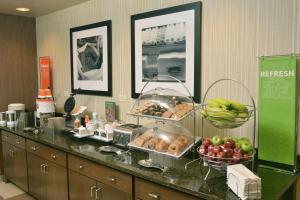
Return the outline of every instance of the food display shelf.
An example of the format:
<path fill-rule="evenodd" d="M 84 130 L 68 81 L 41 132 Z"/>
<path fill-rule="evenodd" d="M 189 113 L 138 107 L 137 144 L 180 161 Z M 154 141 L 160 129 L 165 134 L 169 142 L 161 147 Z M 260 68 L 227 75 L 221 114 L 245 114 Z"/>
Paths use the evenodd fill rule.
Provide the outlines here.
<path fill-rule="evenodd" d="M 192 110 L 188 112 L 183 116 L 182 117 L 177 119 L 173 118 L 168 118 L 156 116 L 150 115 L 138 114 L 130 113 L 132 112 L 126 113 L 129 115 L 135 117 L 143 118 L 152 119 L 159 121 L 170 121 L 179 122 L 181 121 L 192 114 L 196 111 L 200 109 L 200 105 L 199 104 L 195 104 L 195 110 Z"/>
<path fill-rule="evenodd" d="M 151 149 L 143 147 L 135 146 L 132 141 L 131 143 L 128 144 L 129 147 L 139 150 L 146 152 L 153 152 L 158 154 L 172 157 L 178 159 L 185 155 L 194 145 L 194 143 L 193 142 L 186 147 L 185 148 L 180 154 L 176 155 L 166 152 L 158 151 L 154 149 Z M 199 137 L 197 137 L 195 143 L 197 144 L 202 139 Z"/>

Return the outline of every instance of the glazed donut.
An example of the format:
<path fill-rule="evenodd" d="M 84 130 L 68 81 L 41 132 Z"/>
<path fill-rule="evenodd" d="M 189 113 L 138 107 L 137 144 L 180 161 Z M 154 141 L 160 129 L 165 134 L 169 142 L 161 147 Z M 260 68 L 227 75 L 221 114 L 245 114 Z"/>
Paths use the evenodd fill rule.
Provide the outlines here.
<path fill-rule="evenodd" d="M 155 149 L 158 151 L 167 151 L 169 146 L 169 143 L 166 141 L 162 139 L 156 144 Z"/>
<path fill-rule="evenodd" d="M 175 155 L 178 155 L 181 151 L 183 147 L 181 143 L 177 142 L 173 142 L 175 143 L 170 144 L 168 148 L 168 153 Z"/>
<path fill-rule="evenodd" d="M 157 142 L 158 144 L 159 139 L 155 137 L 152 138 L 144 143 L 143 147 L 150 149 L 155 149 Z"/>
<path fill-rule="evenodd" d="M 183 136 L 180 136 L 176 138 L 176 141 L 183 144 L 185 147 L 188 143 L 188 141 L 187 137 Z"/>

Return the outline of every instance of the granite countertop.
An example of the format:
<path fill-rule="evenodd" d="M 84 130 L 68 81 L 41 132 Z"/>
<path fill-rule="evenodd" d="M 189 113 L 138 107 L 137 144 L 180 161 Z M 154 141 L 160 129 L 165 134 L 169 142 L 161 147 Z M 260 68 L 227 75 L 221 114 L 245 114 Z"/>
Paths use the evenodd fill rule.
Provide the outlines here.
<path fill-rule="evenodd" d="M 136 164 L 139 160 L 148 158 L 148 154 L 134 150 L 130 151 L 131 155 L 119 156 L 115 154 L 99 152 L 98 148 L 107 144 L 89 139 L 81 140 L 75 138 L 69 134 L 61 132 L 47 131 L 43 133 L 36 134 L 32 133 L 27 133 L 14 129 L 0 128 L 26 138 L 52 147 L 66 152 L 112 168 L 153 182 L 203 199 L 239 199 L 236 195 L 227 188 L 225 176 L 214 170 L 213 169 L 209 177 L 205 182 L 203 179 L 208 169 L 196 162 L 186 170 L 184 168 L 184 164 L 192 160 L 187 158 L 177 159 L 160 158 L 175 168 L 171 168 L 166 172 L 159 171 L 161 170 L 145 168 Z M 298 177 L 299 173 L 295 175 L 257 166 L 256 162 L 254 172 L 262 179 L 262 199 L 269 200 L 279 199 L 289 188 L 294 183 Z"/>

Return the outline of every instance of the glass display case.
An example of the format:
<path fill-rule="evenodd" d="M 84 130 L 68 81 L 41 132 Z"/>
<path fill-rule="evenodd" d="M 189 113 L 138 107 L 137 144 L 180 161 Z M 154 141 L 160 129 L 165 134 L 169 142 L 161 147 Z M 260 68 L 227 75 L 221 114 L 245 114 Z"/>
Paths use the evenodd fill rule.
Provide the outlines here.
<path fill-rule="evenodd" d="M 132 141 L 128 145 L 130 148 L 137 149 L 148 152 L 152 154 L 166 156 L 178 159 L 186 154 L 189 150 L 193 149 L 194 155 L 195 157 L 195 144 L 200 141 L 200 137 L 197 137 L 195 133 L 195 111 L 201 107 L 193 101 L 193 98 L 178 91 L 173 89 L 158 87 L 144 92 L 145 89 L 150 81 L 144 86 L 139 97 L 134 104 L 132 108 L 127 114 L 137 118 L 137 124 L 139 124 L 141 118 L 151 119 L 151 123 L 146 124 L 141 128 L 135 130 L 134 132 Z M 186 118 L 193 121 L 193 132 L 183 126 L 182 120 Z M 181 81 L 173 77 L 169 77 L 182 84 L 181 85 L 186 89 L 188 95 L 190 93 Z M 146 163 L 150 166 L 148 161 L 141 163 Z M 187 118 L 191 116 L 191 119 Z M 151 166 L 157 166 L 156 164 Z"/>
<path fill-rule="evenodd" d="M 151 118 L 159 120 L 176 121 L 180 121 L 182 120 L 193 112 L 194 112 L 196 106 L 194 103 L 192 98 L 190 98 L 183 94 L 175 90 L 171 89 L 164 88 L 158 87 L 140 95 L 140 96 L 129 113 L 127 114 L 137 117 L 142 117 Z"/>

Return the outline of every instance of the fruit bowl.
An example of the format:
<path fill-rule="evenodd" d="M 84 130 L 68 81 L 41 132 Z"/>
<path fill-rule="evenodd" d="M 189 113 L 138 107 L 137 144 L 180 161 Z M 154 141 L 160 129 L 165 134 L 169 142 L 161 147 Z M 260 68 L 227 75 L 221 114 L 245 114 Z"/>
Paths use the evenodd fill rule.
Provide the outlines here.
<path fill-rule="evenodd" d="M 254 152 L 250 155 L 247 155 L 247 158 L 220 158 L 213 156 L 203 154 L 199 153 L 200 158 L 201 157 L 205 164 L 212 167 L 217 170 L 225 172 L 227 170 L 227 166 L 235 164 L 242 164 L 246 165 L 248 162 L 252 161 L 255 153 Z"/>
<path fill-rule="evenodd" d="M 254 107 L 252 106 L 240 104 L 239 102 L 232 100 L 227 100 L 220 98 L 216 99 L 213 99 L 209 100 L 207 104 L 202 104 L 200 107 L 200 112 L 202 117 L 206 119 L 214 126 L 221 129 L 228 128 L 236 128 L 242 125 L 250 119 L 253 115 L 255 111 Z M 222 103 L 219 102 L 222 101 Z"/>
<path fill-rule="evenodd" d="M 248 138 L 243 137 L 239 139 L 230 137 L 222 138 L 217 135 L 211 138 L 205 138 L 202 143 L 197 149 L 198 154 L 205 164 L 214 168 L 221 171 L 226 171 L 228 165 L 239 164 L 247 164 L 248 162 L 253 160 L 255 153 L 254 149 L 252 144 Z"/>

